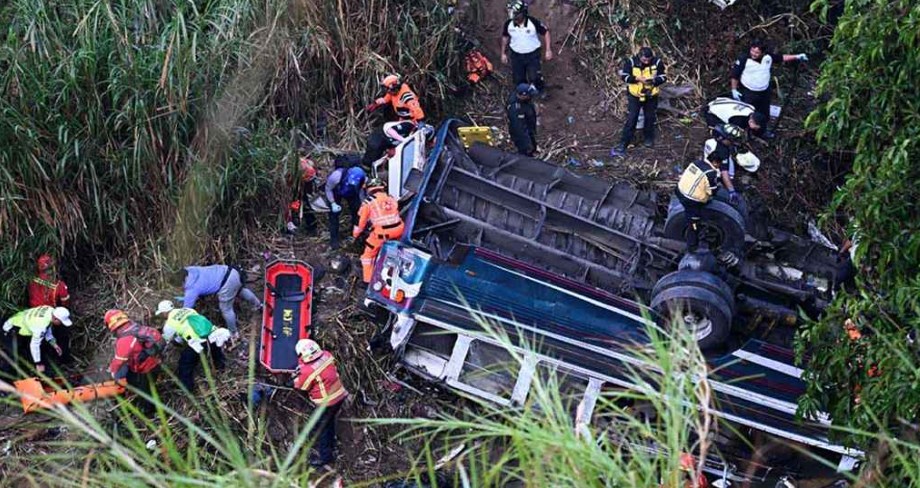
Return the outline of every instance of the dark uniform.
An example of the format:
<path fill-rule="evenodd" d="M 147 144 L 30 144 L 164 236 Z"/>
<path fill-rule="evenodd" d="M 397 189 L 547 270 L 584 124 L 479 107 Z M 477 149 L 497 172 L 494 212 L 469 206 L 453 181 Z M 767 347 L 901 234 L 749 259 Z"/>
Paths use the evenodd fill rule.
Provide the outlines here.
<path fill-rule="evenodd" d="M 537 117 L 535 107 L 529 95 L 523 98 L 516 92 L 511 96 L 507 108 L 507 112 L 509 123 L 509 132 L 512 140 L 520 154 L 527 156 L 533 156 L 537 149 L 536 133 L 537 129 Z"/>
<path fill-rule="evenodd" d="M 373 163 L 383 157 L 387 150 L 395 147 L 404 139 L 410 136 L 415 130 L 417 126 L 412 120 L 404 120 L 395 122 L 388 122 L 370 134 L 367 140 L 366 147 L 361 163 L 365 168 L 370 169 Z"/>
<path fill-rule="evenodd" d="M 719 165 L 717 158 L 711 154 L 706 161 L 697 160 L 690 164 L 682 175 L 675 192 L 676 196 L 684 208 L 688 220 L 690 224 L 687 235 L 688 250 L 692 252 L 696 250 L 699 244 L 699 233 L 698 226 L 702 216 L 702 210 L 719 190 L 721 171 L 727 171 L 727 158 Z"/>
<path fill-rule="evenodd" d="M 650 146 L 653 142 L 655 135 L 656 113 L 661 84 L 665 83 L 666 79 L 665 67 L 660 59 L 653 56 L 650 49 L 644 48 L 640 54 L 626 60 L 623 64 L 619 74 L 627 85 L 628 111 L 621 138 L 619 149 L 622 153 L 631 141 L 638 121 L 640 109 L 644 112 L 645 117 L 644 128 L 644 138 L 646 145 Z M 643 76 L 649 80 L 645 82 L 638 81 L 637 76 Z M 643 57 L 649 60 L 646 64 L 641 61 Z"/>

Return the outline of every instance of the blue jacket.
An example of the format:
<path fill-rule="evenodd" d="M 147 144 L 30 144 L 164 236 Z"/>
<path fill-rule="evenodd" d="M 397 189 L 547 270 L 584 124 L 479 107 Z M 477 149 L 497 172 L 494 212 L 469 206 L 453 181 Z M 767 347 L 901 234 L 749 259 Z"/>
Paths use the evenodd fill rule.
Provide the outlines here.
<path fill-rule="evenodd" d="M 190 266 L 185 268 L 187 275 L 184 284 L 184 289 L 183 308 L 193 308 L 196 302 L 199 297 L 213 294 L 218 292 L 221 286 L 221 283 L 228 270 L 228 266 L 224 265 L 213 265 L 209 266 Z"/>

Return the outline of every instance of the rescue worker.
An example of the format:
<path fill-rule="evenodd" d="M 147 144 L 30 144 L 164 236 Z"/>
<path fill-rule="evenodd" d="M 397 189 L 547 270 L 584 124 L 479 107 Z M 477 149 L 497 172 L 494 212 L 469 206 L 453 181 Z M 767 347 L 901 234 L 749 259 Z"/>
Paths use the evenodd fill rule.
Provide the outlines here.
<path fill-rule="evenodd" d="M 385 77 L 381 83 L 385 91 L 384 96 L 376 99 L 375 102 L 367 107 L 367 111 L 372 111 L 378 108 L 389 104 L 399 120 L 411 120 L 418 124 L 425 118 L 425 114 L 420 104 L 417 96 L 408 84 L 403 82 L 398 75 L 392 74 Z"/>
<path fill-rule="evenodd" d="M 387 150 L 394 148 L 411 136 L 416 130 L 418 126 L 413 120 L 402 120 L 400 121 L 388 122 L 370 134 L 367 140 L 366 147 L 361 163 L 366 168 L 370 169 L 374 163 L 386 154 Z"/>
<path fill-rule="evenodd" d="M 506 110 L 509 122 L 509 132 L 512 140 L 520 154 L 530 157 L 534 156 L 538 149 L 536 137 L 537 127 L 537 116 L 532 97 L 537 93 L 537 89 L 532 85 L 527 83 L 521 83 L 517 87 L 509 102 Z"/>
<path fill-rule="evenodd" d="M 385 187 L 381 180 L 375 178 L 368 181 L 366 190 L 368 195 L 359 209 L 359 221 L 353 229 L 353 236 L 356 240 L 362 233 L 370 221 L 371 227 L 370 233 L 365 243 L 365 249 L 361 256 L 364 283 L 370 283 L 373 272 L 375 260 L 383 243 L 389 240 L 401 238 L 404 230 L 404 224 L 399 214 L 398 202 L 385 191 Z"/>
<path fill-rule="evenodd" d="M 759 112 L 768 117 L 770 116 L 771 82 L 771 70 L 775 62 L 783 63 L 795 61 L 808 62 L 807 54 L 802 53 L 794 55 L 776 55 L 769 53 L 765 41 L 755 38 L 751 43 L 748 50 L 735 61 L 730 73 L 730 82 L 732 97 L 736 100 L 742 101 L 753 106 L 755 111 Z"/>
<path fill-rule="evenodd" d="M 765 137 L 764 134 L 769 118 L 765 115 L 759 112 L 755 111 L 753 105 L 727 98 L 720 97 L 708 103 L 704 109 L 707 126 L 712 129 L 721 124 L 731 124 L 742 128 L 746 128 L 747 134 L 759 137 Z"/>
<path fill-rule="evenodd" d="M 55 271 L 55 265 L 54 260 L 49 254 L 42 254 L 37 260 L 37 274 L 28 285 L 29 307 L 47 306 L 56 307 L 66 307 L 69 303 L 70 298 L 68 288 L 65 282 L 57 278 Z"/>
<path fill-rule="evenodd" d="M 239 296 L 249 303 L 256 309 L 261 310 L 262 304 L 258 297 L 249 289 L 245 285 L 245 274 L 237 267 L 225 265 L 211 265 L 209 266 L 189 266 L 185 268 L 183 307 L 188 308 L 194 308 L 199 298 L 213 295 L 217 296 L 221 313 L 227 327 L 235 340 L 239 338 L 239 333 L 234 305 L 235 299 Z"/>
<path fill-rule="evenodd" d="M 147 397 L 152 396 L 152 391 L 161 362 L 161 354 L 166 342 L 159 331 L 151 327 L 140 325 L 131 320 L 123 310 L 113 309 L 107 311 L 104 316 L 104 320 L 107 327 L 116 337 L 115 346 L 115 354 L 109 366 L 109 372 L 115 380 L 126 380 L 127 384 L 141 393 L 139 409 L 146 414 L 151 414 L 155 408 L 153 404 Z"/>
<path fill-rule="evenodd" d="M 286 213 L 286 232 L 293 234 L 300 228 L 308 234 L 313 234 L 316 230 L 316 216 L 310 205 L 310 201 L 315 193 L 317 173 L 314 162 L 306 156 L 299 158 L 300 176 L 293 182 L 294 198 L 290 203 Z"/>
<path fill-rule="evenodd" d="M 720 182 L 730 184 L 728 173 L 727 163 L 723 162 L 720 164 L 716 158 L 711 155 L 708 159 L 695 161 L 686 168 L 679 179 L 675 195 L 684 208 L 689 224 L 687 235 L 688 253 L 697 251 L 699 244 L 699 228 L 702 217 L 702 210 L 709 203 L 720 188 Z M 729 198 L 736 201 L 737 193 L 732 191 Z"/>
<path fill-rule="evenodd" d="M 614 156 L 621 156 L 625 154 L 628 146 L 632 140 L 639 119 L 640 109 L 644 114 L 644 145 L 649 148 L 653 147 L 655 136 L 656 113 L 660 91 L 660 86 L 667 81 L 665 67 L 662 61 L 656 57 L 650 47 L 642 47 L 637 55 L 625 60 L 620 70 L 619 74 L 627 85 L 628 113 L 624 125 L 620 142 L 610 153 Z"/>
<path fill-rule="evenodd" d="M 715 164 L 720 166 L 724 164 L 727 168 L 729 181 L 725 186 L 730 191 L 735 191 L 734 182 L 736 171 L 736 164 L 751 173 L 756 172 L 760 163 L 759 159 L 748 151 L 744 152 L 740 151 L 743 141 L 744 133 L 740 127 L 732 124 L 719 124 L 712 130 L 713 138 L 707 140 L 704 144 L 703 159 L 713 158 Z"/>
<path fill-rule="evenodd" d="M 342 204 L 347 203 L 353 227 L 357 225 L 358 219 L 358 212 L 363 196 L 363 187 L 367 178 L 365 171 L 359 167 L 341 167 L 335 169 L 326 180 L 325 189 L 325 196 L 331 211 L 329 219 L 330 245 L 332 249 L 340 248 L 339 229 L 339 220 L 343 209 Z"/>
<path fill-rule="evenodd" d="M 501 46 L 500 50 L 502 64 L 511 63 L 513 85 L 517 86 L 523 83 L 534 85 L 538 92 L 542 93 L 544 89 L 540 52 L 541 44 L 540 36 L 543 37 L 544 56 L 546 61 L 552 60 L 553 56 L 550 31 L 537 19 L 529 16 L 527 6 L 523 1 L 516 1 L 511 6 L 512 18 L 506 21 L 502 29 Z"/>
<path fill-rule="evenodd" d="M 58 277 L 54 260 L 49 254 L 42 254 L 37 260 L 37 274 L 28 285 L 28 299 L 29 307 L 47 306 L 56 307 L 68 307 L 70 303 L 69 290 L 65 282 Z M 60 363 L 66 363 L 70 361 L 69 347 L 70 341 L 70 328 L 60 328 L 55 335 L 56 339 L 64 354 L 60 358 Z"/>
<path fill-rule="evenodd" d="M 12 372 L 14 363 L 19 360 L 19 349 L 25 349 L 25 341 L 28 340 L 28 347 L 36 371 L 42 373 L 46 371 L 41 349 L 42 343 L 47 342 L 58 356 L 62 356 L 64 352 L 56 340 L 51 326 L 59 326 L 70 327 L 72 323 L 68 309 L 61 307 L 53 307 L 44 305 L 27 309 L 19 312 L 5 322 L 2 327 L 10 361 L 7 370 Z"/>
<path fill-rule="evenodd" d="M 316 439 L 317 456 L 311 455 L 310 462 L 313 467 L 320 467 L 335 461 L 334 451 L 336 442 L 336 422 L 339 411 L 348 394 L 339 377 L 332 354 L 321 349 L 317 343 L 310 339 L 300 339 L 294 347 L 299 359 L 293 382 L 295 389 L 307 391 L 310 399 L 317 407 L 323 409 L 319 419 L 314 426 L 312 434 Z"/>
<path fill-rule="evenodd" d="M 158 304 L 155 314 L 159 316 L 166 316 L 162 334 L 163 340 L 167 342 L 174 340 L 178 343 L 185 344 L 178 361 L 175 373 L 181 384 L 190 392 L 194 392 L 194 384 L 195 374 L 203 352 L 211 358 L 215 368 L 222 369 L 224 365 L 224 355 L 222 349 L 225 344 L 231 338 L 231 333 L 227 329 L 215 327 L 209 320 L 191 308 L 175 308 L 173 303 L 167 299 Z"/>

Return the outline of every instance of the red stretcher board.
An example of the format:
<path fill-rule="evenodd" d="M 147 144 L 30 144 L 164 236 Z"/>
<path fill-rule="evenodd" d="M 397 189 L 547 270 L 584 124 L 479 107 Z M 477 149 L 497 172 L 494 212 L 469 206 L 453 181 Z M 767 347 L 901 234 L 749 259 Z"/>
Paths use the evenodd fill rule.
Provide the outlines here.
<path fill-rule="evenodd" d="M 301 339 L 309 338 L 312 314 L 313 269 L 301 260 L 274 260 L 265 267 L 264 306 L 260 339 L 260 363 L 271 373 L 293 372 L 298 363 L 295 348 L 297 342 Z"/>

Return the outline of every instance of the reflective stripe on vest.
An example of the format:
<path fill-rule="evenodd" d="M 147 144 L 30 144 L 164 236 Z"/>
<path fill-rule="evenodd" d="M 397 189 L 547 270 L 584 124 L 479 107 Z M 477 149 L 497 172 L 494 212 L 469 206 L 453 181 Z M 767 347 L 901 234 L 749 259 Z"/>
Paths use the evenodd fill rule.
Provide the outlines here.
<path fill-rule="evenodd" d="M 398 224 L 401 220 L 399 213 L 398 205 L 394 199 L 385 192 L 377 192 L 372 199 L 368 198 L 364 204 L 369 206 L 369 218 L 375 227 L 379 227 Z"/>
<path fill-rule="evenodd" d="M 690 164 L 682 174 L 678 183 L 678 189 L 683 196 L 693 201 L 701 203 L 708 203 L 712 196 L 713 190 L 709 182 L 709 174 L 715 172 L 715 169 L 704 170 L 700 168 L 695 164 Z"/>
<path fill-rule="evenodd" d="M 649 90 L 646 90 L 646 85 L 641 82 L 628 84 L 628 90 L 631 95 L 641 99 L 643 102 L 647 94 L 658 96 L 660 92 L 659 86 L 650 86 Z M 630 74 L 635 77 L 640 76 L 640 75 L 651 80 L 653 78 L 657 75 L 657 63 L 653 63 L 649 66 L 644 68 L 640 66 L 633 65 Z"/>
<path fill-rule="evenodd" d="M 41 334 L 51 323 L 54 307 L 48 306 L 40 306 L 21 311 L 14 315 L 10 320 L 11 324 L 19 329 L 19 335 L 26 336 L 33 336 Z"/>
<path fill-rule="evenodd" d="M 188 318 L 198 314 L 194 309 L 186 308 L 179 308 L 170 312 L 168 316 L 168 322 L 180 337 L 181 337 L 187 342 L 193 339 L 201 339 L 195 332 L 188 322 Z"/>
<path fill-rule="evenodd" d="M 341 382 L 337 372 L 334 367 L 335 359 L 329 352 L 324 352 L 320 359 L 308 364 L 302 364 L 301 368 L 306 368 L 307 372 L 306 378 L 300 389 L 309 389 L 309 398 L 317 405 L 324 405 L 332 403 L 345 396 L 347 392 Z"/>

